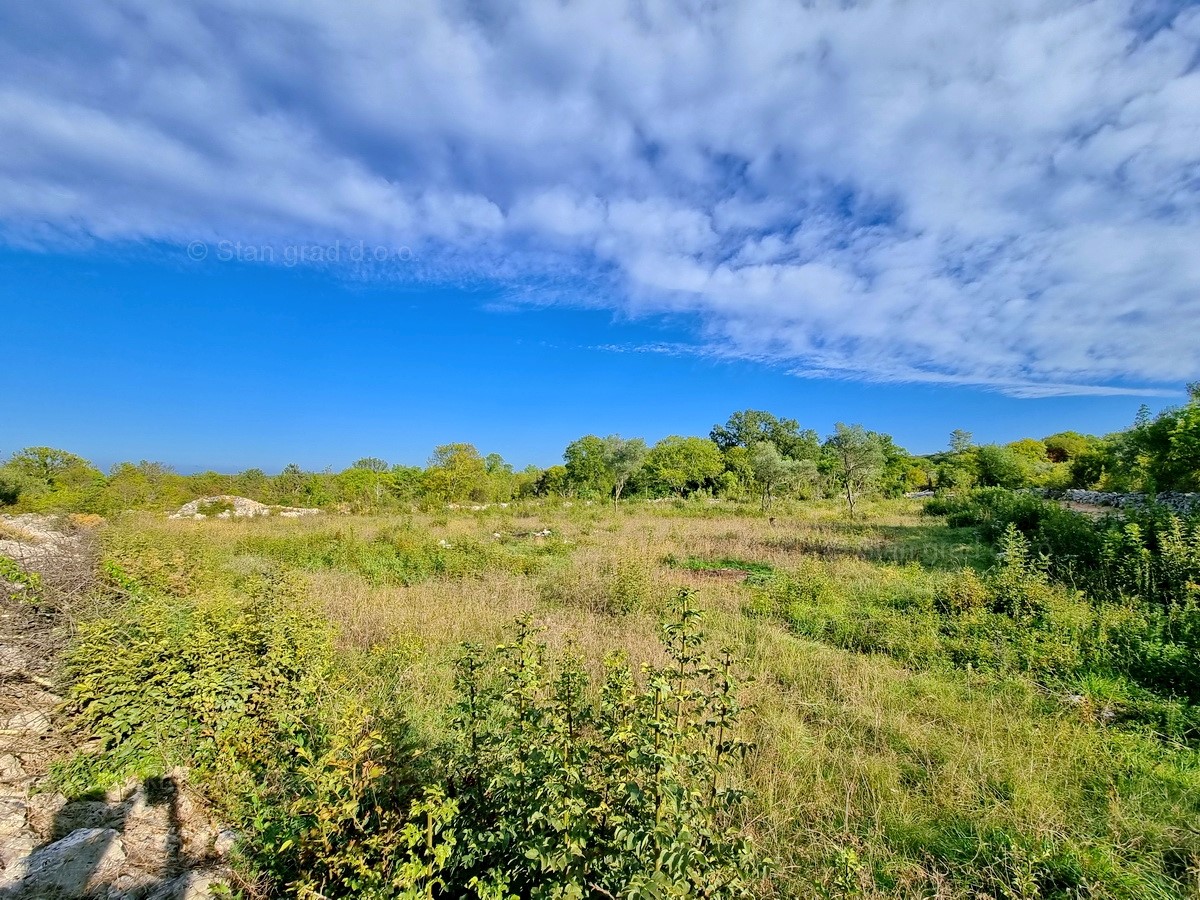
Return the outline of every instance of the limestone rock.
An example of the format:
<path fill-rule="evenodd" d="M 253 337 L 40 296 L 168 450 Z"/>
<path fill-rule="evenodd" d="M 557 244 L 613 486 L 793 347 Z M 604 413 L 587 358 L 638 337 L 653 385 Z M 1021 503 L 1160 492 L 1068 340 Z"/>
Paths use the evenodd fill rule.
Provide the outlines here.
<path fill-rule="evenodd" d="M 80 896 L 115 879 L 120 873 L 125 861 L 125 854 L 118 832 L 112 829 L 81 829 L 31 855 L 24 861 L 23 871 L 15 874 L 19 878 L 13 881 L 18 896 L 33 898 L 65 896 Z"/>

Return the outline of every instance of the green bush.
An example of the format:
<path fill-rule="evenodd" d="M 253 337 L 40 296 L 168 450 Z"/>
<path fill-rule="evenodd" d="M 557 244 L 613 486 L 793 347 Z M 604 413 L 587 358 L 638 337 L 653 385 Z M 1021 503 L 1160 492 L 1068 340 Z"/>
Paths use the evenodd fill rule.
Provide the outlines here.
<path fill-rule="evenodd" d="M 212 770 L 218 758 L 234 750 L 244 752 L 249 765 L 260 747 L 268 746 L 279 729 L 291 729 L 305 717 L 329 663 L 329 637 L 322 619 L 305 605 L 297 579 L 276 572 L 247 582 L 236 596 L 186 600 L 134 587 L 97 616 L 81 623 L 62 663 L 67 687 L 65 702 L 77 725 L 99 741 L 99 756 L 72 758 L 60 767 L 57 781 L 66 792 L 80 793 L 132 775 L 160 774 L 177 763 Z M 132 585 L 136 582 L 109 560 L 109 577 Z"/>
<path fill-rule="evenodd" d="M 587 676 L 570 653 L 551 667 L 527 620 L 520 622 L 514 642 L 502 646 L 492 660 L 470 646 L 460 663 L 454 741 L 446 754 L 446 794 L 456 806 L 442 835 L 455 843 L 438 875 L 447 896 L 488 898 L 643 897 L 750 897 L 767 871 L 737 827 L 743 795 L 737 784 L 738 763 L 747 746 L 740 737 L 737 683 L 728 653 L 713 662 L 704 657 L 697 616 L 687 591 L 680 594 L 677 620 L 664 627 L 663 638 L 671 663 L 660 669 L 645 669 L 641 683 L 620 658 L 609 659 L 598 702 L 591 701 Z"/>

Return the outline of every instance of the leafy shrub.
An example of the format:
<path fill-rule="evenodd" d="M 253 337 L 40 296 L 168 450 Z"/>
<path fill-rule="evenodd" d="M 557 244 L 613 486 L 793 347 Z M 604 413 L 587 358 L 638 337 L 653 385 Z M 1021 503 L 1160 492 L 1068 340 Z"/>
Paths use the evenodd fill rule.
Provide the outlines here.
<path fill-rule="evenodd" d="M 472 646 L 460 661 L 454 743 L 448 750 L 446 794 L 455 804 L 455 815 L 443 833 L 455 846 L 439 875 L 447 896 L 488 898 L 531 897 L 750 897 L 766 869 L 736 827 L 743 794 L 736 784 L 737 764 L 747 746 L 740 738 L 737 684 L 729 654 L 711 662 L 703 656 L 697 614 L 686 591 L 680 594 L 677 620 L 664 627 L 663 638 L 671 663 L 660 669 L 645 669 L 641 684 L 621 658 L 609 658 L 598 704 L 589 699 L 588 678 L 570 654 L 551 667 L 527 620 L 520 622 L 514 643 L 504 645 L 490 661 Z"/>
<path fill-rule="evenodd" d="M 283 574 L 267 575 L 245 585 L 238 597 L 189 600 L 144 591 L 116 562 L 108 561 L 109 578 L 132 588 L 99 615 L 81 623 L 62 664 L 68 687 L 65 699 L 78 727 L 100 740 L 100 754 L 94 758 L 75 758 L 59 768 L 58 782 L 65 791 L 79 793 L 133 775 L 159 774 L 177 763 L 211 770 L 219 757 L 234 749 L 244 751 L 247 765 L 261 747 L 269 746 L 275 732 L 304 719 L 328 663 L 328 637 L 324 624 L 303 602 L 298 581 Z M 99 778 L 99 785 L 85 783 Z"/>
<path fill-rule="evenodd" d="M 947 582 L 939 586 L 934 599 L 934 604 L 937 611 L 945 615 L 959 615 L 988 607 L 991 601 L 991 595 L 986 584 L 974 569 L 964 569 L 957 573 Z"/>
<path fill-rule="evenodd" d="M 232 513 L 235 508 L 232 501 L 223 499 L 216 499 L 200 503 L 197 509 L 198 514 L 208 517 L 216 517 L 226 513 Z"/>

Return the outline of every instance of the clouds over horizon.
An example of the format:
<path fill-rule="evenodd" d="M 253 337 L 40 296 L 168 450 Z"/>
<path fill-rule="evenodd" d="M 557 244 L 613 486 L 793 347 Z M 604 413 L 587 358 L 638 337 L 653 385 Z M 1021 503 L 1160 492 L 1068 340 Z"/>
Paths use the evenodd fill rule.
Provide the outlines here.
<path fill-rule="evenodd" d="M 357 240 L 410 247 L 422 262 L 399 275 L 439 282 L 495 282 L 530 302 L 605 305 L 630 315 L 679 315 L 693 322 L 700 352 L 785 365 L 803 376 L 976 385 L 1025 396 L 1173 387 L 1200 375 L 1200 10 L 1180 2 L 1025 0 L 965 6 L 948 0 L 838 2 L 781 0 L 490 4 L 455 0 L 348 6 L 331 0 L 212 0 L 166 4 L 143 0 L 45 1 L 0 11 L 0 238 L 19 243 L 227 240 L 263 243 Z"/>

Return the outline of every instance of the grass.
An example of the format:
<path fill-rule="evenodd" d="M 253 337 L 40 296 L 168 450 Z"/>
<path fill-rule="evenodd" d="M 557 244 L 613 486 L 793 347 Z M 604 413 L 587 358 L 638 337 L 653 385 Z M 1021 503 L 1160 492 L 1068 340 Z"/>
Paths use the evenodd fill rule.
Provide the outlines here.
<path fill-rule="evenodd" d="M 609 506 L 513 504 L 503 509 L 437 511 L 398 517 L 326 517 L 192 522 L 129 514 L 109 530 L 109 551 L 130 562 L 134 575 L 177 597 L 235 590 L 239 577 L 274 565 L 301 574 L 309 597 L 333 629 L 336 658 L 345 673 L 371 672 L 375 691 L 382 678 L 424 741 L 445 733 L 455 657 L 463 640 L 495 645 L 515 617 L 531 612 L 552 648 L 572 647 L 594 675 L 606 653 L 619 648 L 636 664 L 662 661 L 657 629 L 665 599 L 679 586 L 696 586 L 712 645 L 733 649 L 753 677 L 745 699 L 755 710 L 748 778 L 753 792 L 744 827 L 777 863 L 771 891 L 778 897 L 999 898 L 1082 897 L 1200 897 L 1200 759 L 1194 746 L 1164 741 L 1149 730 L 1110 722 L 1097 712 L 1125 683 L 1092 676 L 1073 684 L 1083 699 L 1070 698 L 1042 673 L 1013 665 L 964 665 L 939 604 L 996 559 L 970 528 L 951 528 L 906 500 L 864 504 L 864 519 L 849 523 L 835 502 L 776 507 L 769 518 L 749 506 L 627 502 L 615 511 Z M 1070 598 L 1057 608 L 1056 632 L 1070 631 Z M 969 638 L 982 645 L 996 638 L 982 619 Z M 720 569 L 746 574 L 746 579 L 702 577 Z"/>

